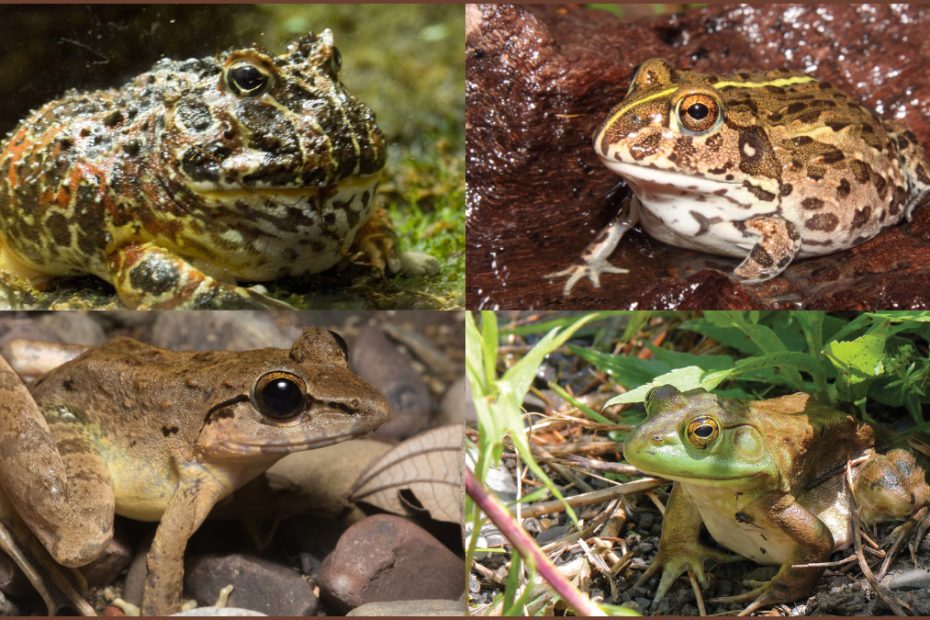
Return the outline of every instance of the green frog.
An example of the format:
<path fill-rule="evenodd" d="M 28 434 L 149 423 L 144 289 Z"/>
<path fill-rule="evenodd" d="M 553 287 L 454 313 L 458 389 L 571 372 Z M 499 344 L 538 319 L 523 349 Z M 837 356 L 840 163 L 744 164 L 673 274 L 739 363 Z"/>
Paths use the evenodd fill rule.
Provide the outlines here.
<path fill-rule="evenodd" d="M 645 473 L 674 480 L 664 519 L 659 552 L 639 583 L 664 570 L 654 597 L 657 604 L 680 574 L 690 569 L 704 588 L 709 585 L 703 567 L 704 560 L 729 561 L 732 555 L 699 542 L 702 523 L 716 542 L 743 557 L 780 567 L 771 581 L 743 594 L 715 599 L 727 603 L 750 602 L 740 615 L 747 614 L 763 606 L 792 601 L 809 594 L 824 568 L 794 566 L 827 561 L 834 551 L 848 547 L 852 540 L 851 517 L 855 509 L 865 524 L 906 518 L 930 502 L 930 486 L 911 452 L 899 448 L 883 454 L 875 454 L 876 432 L 873 427 L 801 393 L 759 401 L 745 401 L 720 397 L 700 389 L 682 393 L 671 385 L 653 389 L 646 397 L 647 419 L 629 433 L 623 446 L 626 460 Z M 867 459 L 854 470 L 851 494 L 844 477 L 847 459 L 865 454 Z"/>
<path fill-rule="evenodd" d="M 113 536 L 114 513 L 136 520 L 160 522 L 147 557 L 148 576 L 145 582 L 141 612 L 147 615 L 166 615 L 179 610 L 183 579 L 183 555 L 188 540 L 216 503 L 289 453 L 325 446 L 369 433 L 388 418 L 386 398 L 348 369 L 347 347 L 341 337 L 327 330 L 307 329 L 289 350 L 182 352 L 164 350 L 127 338 L 116 338 L 57 367 L 27 387 L 0 356 L 0 506 L 9 504 L 54 560 L 65 567 L 84 566 L 102 554 Z"/>
<path fill-rule="evenodd" d="M 626 273 L 607 261 L 626 231 L 640 223 L 652 237 L 675 246 L 741 259 L 732 276 L 743 283 L 759 283 L 779 275 L 795 259 L 839 252 L 869 239 L 905 218 L 930 194 L 930 166 L 915 134 L 895 122 L 882 119 L 838 89 L 809 75 L 782 70 L 715 75 L 674 68 L 662 59 L 649 59 L 637 68 L 625 98 L 611 111 L 594 135 L 594 149 L 606 167 L 625 179 L 633 194 L 603 232 L 586 249 L 579 263 L 549 277 L 568 277 L 563 292 L 566 296 L 584 276 L 599 287 L 601 273 Z"/>

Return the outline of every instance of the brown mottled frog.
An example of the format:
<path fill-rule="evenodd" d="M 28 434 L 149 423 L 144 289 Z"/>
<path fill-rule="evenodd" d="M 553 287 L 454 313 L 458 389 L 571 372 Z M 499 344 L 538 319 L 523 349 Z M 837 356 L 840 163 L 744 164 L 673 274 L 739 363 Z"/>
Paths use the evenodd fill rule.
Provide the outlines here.
<path fill-rule="evenodd" d="M 660 59 L 650 59 L 637 68 L 625 98 L 611 111 L 594 135 L 594 147 L 605 166 L 625 179 L 633 194 L 603 232 L 588 246 L 578 264 L 549 277 L 569 277 L 562 292 L 566 295 L 585 276 L 598 288 L 601 273 L 626 273 L 606 261 L 626 231 L 639 223 L 656 239 L 675 246 L 742 259 L 732 276 L 746 283 L 764 282 L 780 274 L 794 259 L 834 253 L 863 242 L 905 218 L 910 219 L 915 208 L 930 194 L 930 165 L 914 133 L 892 121 L 883 120 L 838 89 L 811 76 L 785 70 L 714 75 L 677 69 Z"/>
<path fill-rule="evenodd" d="M 366 434 L 386 420 L 388 410 L 384 396 L 348 369 L 345 341 L 328 330 L 307 329 L 289 350 L 265 349 L 242 352 L 177 352 L 164 350 L 126 338 L 116 338 L 56 368 L 27 388 L 0 357 L 0 483 L 7 499 L 54 560 L 67 567 L 83 566 L 99 556 L 112 538 L 114 514 L 159 524 L 147 557 L 148 575 L 144 588 L 142 613 L 162 616 L 179 610 L 183 572 L 183 554 L 188 540 L 216 503 L 288 453 L 324 446 Z"/>
<path fill-rule="evenodd" d="M 0 145 L 0 269 L 15 290 L 33 291 L 54 277 L 92 274 L 112 283 L 125 306 L 141 308 L 285 307 L 253 289 L 236 286 L 236 280 L 258 282 L 322 272 L 350 255 L 350 245 L 369 255 L 374 266 L 399 271 L 400 263 L 385 213 L 372 208 L 379 174 L 385 163 L 386 145 L 372 111 L 348 92 L 339 80 L 340 56 L 329 30 L 301 37 L 277 57 L 253 48 L 233 50 L 215 57 L 179 61 L 164 59 L 117 90 L 71 92 L 31 113 Z"/>
<path fill-rule="evenodd" d="M 748 614 L 762 606 L 795 600 L 808 594 L 822 574 L 824 568 L 796 568 L 792 565 L 826 562 L 833 551 L 847 547 L 852 540 L 851 515 L 857 508 L 864 523 L 904 519 L 930 502 L 930 491 L 923 470 L 909 451 L 897 449 L 884 454 L 869 453 L 875 445 L 875 429 L 849 415 L 823 405 L 802 393 L 760 401 L 743 401 L 719 397 L 700 389 L 682 393 L 670 385 L 653 389 L 646 397 L 647 419 L 629 433 L 624 443 L 625 460 L 644 472 L 675 481 L 665 513 L 659 552 L 639 582 L 643 583 L 661 569 L 663 573 L 654 600 L 660 601 L 680 574 L 690 569 L 705 588 L 708 584 L 703 567 L 704 560 L 728 561 L 734 557 L 699 542 L 702 523 L 716 542 L 740 555 L 760 563 L 779 565 L 779 570 L 769 583 L 743 594 L 715 599 L 721 602 L 750 602 L 741 615 Z M 844 479 L 846 460 L 863 452 L 872 454 L 854 470 L 851 498 Z"/>

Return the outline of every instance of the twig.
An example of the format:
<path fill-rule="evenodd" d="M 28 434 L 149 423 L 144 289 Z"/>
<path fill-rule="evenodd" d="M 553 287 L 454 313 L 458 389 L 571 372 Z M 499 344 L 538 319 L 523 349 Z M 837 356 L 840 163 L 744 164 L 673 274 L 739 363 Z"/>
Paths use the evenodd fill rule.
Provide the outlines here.
<path fill-rule="evenodd" d="M 591 602 L 588 597 L 573 586 L 559 571 L 556 567 L 540 550 L 536 543 L 512 517 L 507 510 L 497 499 L 487 492 L 475 478 L 472 472 L 466 468 L 464 472 L 465 489 L 468 494 L 521 555 L 535 566 L 539 574 L 579 616 L 605 616 L 605 612 Z"/>
<path fill-rule="evenodd" d="M 665 483 L 662 479 L 647 477 L 639 480 L 565 498 L 565 502 L 573 507 L 595 504 L 625 495 L 650 489 Z M 564 511 L 564 503 L 560 500 L 551 500 L 523 507 L 522 514 L 524 518 L 538 516 L 551 513 L 558 513 Z"/>

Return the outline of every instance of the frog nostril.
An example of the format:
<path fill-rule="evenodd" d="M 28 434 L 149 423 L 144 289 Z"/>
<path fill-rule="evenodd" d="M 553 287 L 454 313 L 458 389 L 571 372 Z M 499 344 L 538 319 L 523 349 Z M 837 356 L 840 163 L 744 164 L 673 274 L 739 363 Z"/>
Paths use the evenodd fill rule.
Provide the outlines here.
<path fill-rule="evenodd" d="M 662 442 L 662 436 L 658 434 L 652 436 L 652 439 L 654 443 L 658 444 Z"/>

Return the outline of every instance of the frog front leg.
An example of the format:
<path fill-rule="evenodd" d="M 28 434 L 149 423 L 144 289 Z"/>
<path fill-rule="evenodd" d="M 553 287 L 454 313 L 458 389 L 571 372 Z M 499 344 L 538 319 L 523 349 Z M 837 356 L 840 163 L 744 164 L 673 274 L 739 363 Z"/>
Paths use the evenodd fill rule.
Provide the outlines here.
<path fill-rule="evenodd" d="M 143 615 L 156 615 L 163 616 L 180 610 L 183 585 L 184 554 L 188 540 L 204 521 L 216 502 L 228 492 L 203 465 L 193 461 L 178 463 L 179 484 L 163 514 L 146 558 L 148 572 L 144 586 L 141 611 Z"/>
<path fill-rule="evenodd" d="M 20 517 L 57 562 L 68 567 L 83 566 L 99 556 L 112 538 L 115 507 L 115 495 L 108 469 L 72 412 L 61 406 L 50 412 L 48 422 L 23 383 L 2 357 L 0 357 L 0 484 Z"/>
<path fill-rule="evenodd" d="M 729 603 L 753 601 L 737 615 L 744 616 L 764 606 L 796 600 L 809 594 L 823 573 L 824 568 L 797 566 L 828 561 L 834 545 L 832 533 L 821 520 L 802 506 L 792 495 L 774 491 L 766 494 L 742 510 L 738 521 L 758 528 L 772 536 L 773 532 L 779 534 L 780 544 L 789 547 L 777 573 L 769 582 L 758 588 L 738 595 L 715 598 L 714 602 Z"/>
<path fill-rule="evenodd" d="M 701 544 L 699 539 L 702 523 L 697 507 L 676 482 L 672 488 L 664 516 L 658 552 L 649 567 L 636 583 L 636 587 L 641 587 L 660 569 L 664 570 L 654 596 L 653 606 L 660 602 L 676 579 L 687 570 L 691 570 L 703 588 L 707 588 L 709 584 L 703 568 L 704 561 L 709 559 L 721 562 L 734 561 L 737 557 Z"/>
<path fill-rule="evenodd" d="M 152 243 L 124 245 L 108 258 L 109 273 L 105 276 L 111 281 L 123 303 L 132 308 L 145 309 L 292 309 L 292 307 L 255 291 L 213 278 L 179 256 Z"/>
<path fill-rule="evenodd" d="M 547 279 L 567 278 L 563 291 L 563 296 L 568 297 L 576 283 L 586 276 L 595 288 L 600 288 L 600 275 L 604 273 L 629 273 L 627 269 L 616 267 L 607 260 L 614 251 L 625 233 L 637 225 L 639 218 L 640 201 L 633 194 L 629 194 L 618 212 L 592 242 L 586 248 L 574 265 L 563 270 L 545 275 Z"/>
<path fill-rule="evenodd" d="M 764 282 L 780 274 L 794 259 L 801 247 L 801 236 L 796 226 L 781 216 L 755 216 L 744 222 L 745 228 L 752 232 L 756 233 L 759 237 L 749 254 L 733 272 L 736 278 L 748 284 Z"/>

